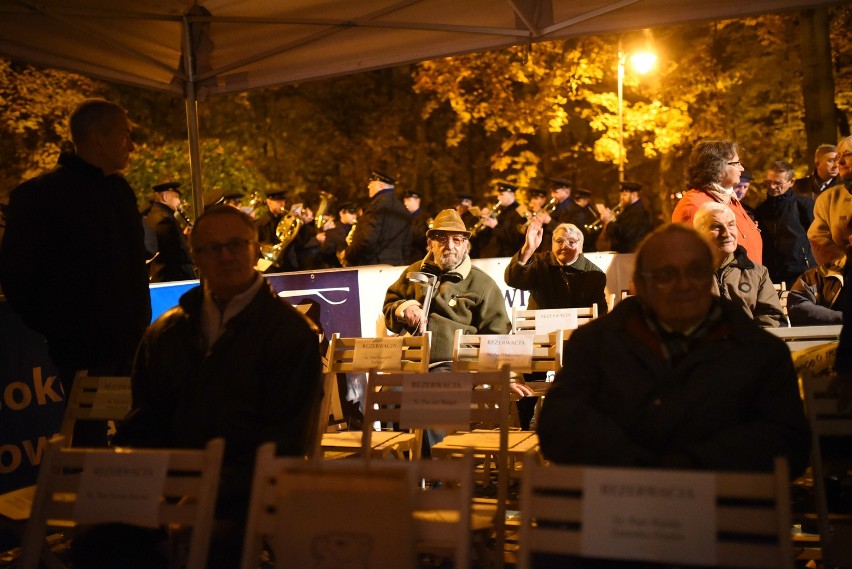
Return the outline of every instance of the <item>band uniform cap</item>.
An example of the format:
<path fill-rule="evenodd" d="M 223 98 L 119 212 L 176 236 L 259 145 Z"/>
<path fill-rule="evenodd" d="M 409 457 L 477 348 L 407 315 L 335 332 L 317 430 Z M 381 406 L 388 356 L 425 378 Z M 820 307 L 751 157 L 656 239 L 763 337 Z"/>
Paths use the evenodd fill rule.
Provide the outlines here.
<path fill-rule="evenodd" d="M 497 192 L 513 192 L 511 193 L 517 192 L 518 186 L 509 183 L 501 182 L 497 184 Z"/>
<path fill-rule="evenodd" d="M 181 182 L 166 182 L 152 186 L 152 190 L 158 193 L 171 190 L 179 194 L 182 193 L 177 189 L 181 186 Z"/>
<path fill-rule="evenodd" d="M 227 201 L 242 200 L 245 195 L 241 192 L 233 190 L 226 193 L 222 198 Z"/>
<path fill-rule="evenodd" d="M 642 190 L 643 186 L 642 184 L 633 182 L 620 182 L 621 190 L 624 191 L 634 192 L 638 192 Z"/>
<path fill-rule="evenodd" d="M 754 178 L 752 174 L 749 169 L 744 169 L 742 173 L 740 175 L 740 183 L 749 182 L 753 180 Z"/>
<path fill-rule="evenodd" d="M 429 231 L 427 231 L 427 236 L 431 235 L 435 232 L 445 232 L 462 233 L 469 236 L 470 234 L 460 216 L 455 209 L 444 209 L 434 219 Z"/>
<path fill-rule="evenodd" d="M 267 199 L 280 200 L 285 200 L 286 198 L 286 192 L 284 191 L 274 191 L 266 194 Z"/>
<path fill-rule="evenodd" d="M 346 202 L 341 204 L 338 208 L 338 213 L 344 211 L 350 213 L 357 213 L 358 209 L 356 204 L 353 202 Z"/>
<path fill-rule="evenodd" d="M 414 190 L 408 190 L 403 193 L 403 198 L 416 197 L 414 198 L 422 199 L 422 193 L 418 191 Z"/>
<path fill-rule="evenodd" d="M 370 176 L 370 181 L 380 181 L 387 184 L 391 185 L 395 185 L 397 179 L 393 177 L 382 171 L 376 169 L 372 169 Z"/>
<path fill-rule="evenodd" d="M 535 188 L 529 188 L 527 191 L 528 196 L 531 197 L 546 197 L 546 192 L 543 190 Z"/>
<path fill-rule="evenodd" d="M 461 193 L 457 194 L 457 201 L 460 202 L 466 200 L 473 201 L 473 195 L 468 193 Z"/>
<path fill-rule="evenodd" d="M 573 186 L 573 182 L 567 178 L 561 177 L 554 177 L 548 179 L 551 191 L 555 190 L 566 189 L 570 190 Z"/>
<path fill-rule="evenodd" d="M 572 195 L 576 198 L 591 198 L 591 193 L 588 189 L 578 188 L 572 191 Z"/>

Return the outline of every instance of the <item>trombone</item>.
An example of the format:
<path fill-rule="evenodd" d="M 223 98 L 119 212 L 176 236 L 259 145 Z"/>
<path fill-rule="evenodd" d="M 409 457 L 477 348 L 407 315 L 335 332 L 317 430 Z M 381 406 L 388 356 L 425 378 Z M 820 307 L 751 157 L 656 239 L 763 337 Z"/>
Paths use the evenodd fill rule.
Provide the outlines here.
<path fill-rule="evenodd" d="M 604 222 L 600 214 L 589 205 L 585 206 L 590 209 L 597 217 L 595 221 L 584 225 L 585 231 L 589 234 L 595 234 L 600 232 L 603 228 Z M 623 212 L 624 205 L 621 201 L 617 205 L 612 208 L 609 221 L 610 222 L 616 221 L 617 217 Z"/>
<path fill-rule="evenodd" d="M 518 231 L 525 235 L 531 223 L 539 214 L 544 213 L 551 216 L 556 210 L 559 205 L 559 203 L 556 198 L 552 198 L 538 211 L 532 212 L 528 217 L 527 221 L 518 227 Z"/>

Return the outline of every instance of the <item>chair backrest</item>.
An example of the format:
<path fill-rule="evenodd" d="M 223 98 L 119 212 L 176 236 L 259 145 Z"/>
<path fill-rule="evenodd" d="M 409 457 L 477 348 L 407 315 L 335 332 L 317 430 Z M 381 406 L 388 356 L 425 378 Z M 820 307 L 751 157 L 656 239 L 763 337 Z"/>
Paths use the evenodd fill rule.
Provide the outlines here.
<path fill-rule="evenodd" d="M 629 532 L 651 534 L 669 534 L 669 539 L 658 539 L 645 544 L 648 555 L 631 555 L 626 560 L 718 566 L 776 569 L 793 567 L 790 533 L 789 479 L 786 459 L 776 458 L 774 473 L 711 472 L 710 489 L 715 496 L 705 496 L 711 510 L 702 520 L 715 520 L 715 527 L 704 527 L 703 543 L 709 544 L 708 559 L 682 559 L 685 529 L 681 531 L 677 517 L 667 515 L 672 505 L 674 495 L 689 496 L 691 481 L 681 485 L 668 482 L 695 473 L 647 470 L 640 471 L 653 477 L 668 480 L 664 485 L 647 487 L 629 482 L 640 472 L 635 469 L 592 469 L 581 466 L 539 465 L 536 455 L 530 454 L 525 458 L 522 483 L 519 569 L 529 568 L 536 553 L 582 557 L 598 544 L 594 531 L 604 529 L 612 555 L 626 555 Z M 624 508 L 601 517 L 606 521 L 622 516 L 622 525 L 599 526 L 583 517 L 598 517 L 584 500 L 601 491 L 600 473 L 614 474 L 627 483 L 605 487 L 635 498 L 641 489 L 646 509 L 634 520 L 626 521 L 629 503 L 622 498 L 619 505 Z M 624 540 L 620 545 L 609 530 L 624 532 L 618 536 Z M 700 517 L 701 513 L 693 511 L 684 515 Z M 655 526 L 654 511 L 662 525 Z M 652 490 L 656 498 L 647 497 Z"/>
<path fill-rule="evenodd" d="M 533 352 L 529 366 L 511 366 L 511 371 L 518 373 L 544 372 L 551 371 L 557 372 L 561 369 L 563 348 L 564 331 L 558 330 L 549 334 L 539 335 L 532 335 Z M 464 334 L 462 330 L 456 330 L 454 337 L 453 354 L 453 368 L 458 371 L 480 371 L 480 349 L 483 337 L 496 338 L 496 335 L 474 335 Z"/>
<path fill-rule="evenodd" d="M 402 349 L 399 369 L 389 371 L 416 372 L 424 372 L 428 371 L 431 341 L 431 331 L 427 331 L 424 335 L 369 339 L 359 338 L 341 337 L 336 333 L 332 335 L 328 351 L 326 372 L 333 373 L 366 373 L 376 366 L 360 366 L 355 363 L 357 355 L 355 345 L 364 340 L 386 341 L 401 337 Z"/>
<path fill-rule="evenodd" d="M 212 439 L 203 450 L 153 449 L 98 449 L 66 448 L 62 437 L 56 437 L 48 443 L 39 472 L 31 516 L 26 525 L 19 568 L 36 569 L 41 553 L 48 523 L 65 526 L 87 523 L 119 522 L 156 527 L 177 524 L 192 529 L 186 565 L 187 569 L 203 569 L 206 565 L 224 448 L 224 439 Z"/>
<path fill-rule="evenodd" d="M 785 289 L 786 285 L 785 283 L 781 283 L 781 290 L 778 292 L 779 296 L 779 302 L 781 306 L 786 322 L 787 327 L 791 327 L 791 324 L 788 313 L 788 299 L 790 291 Z M 776 287 L 779 285 L 775 285 Z"/>
<path fill-rule="evenodd" d="M 512 307 L 512 333 L 533 333 L 536 329 L 536 317 L 540 310 L 524 309 L 516 307 Z M 591 305 L 593 306 L 576 308 L 577 314 L 577 322 L 578 326 L 585 324 L 597 318 L 599 313 L 597 304 Z"/>
<path fill-rule="evenodd" d="M 112 377 L 90 376 L 83 370 L 76 374 L 66 407 L 60 432 L 66 444 L 71 445 L 75 423 L 82 420 L 117 421 L 124 419 L 131 409 L 132 403 L 130 377 Z"/>
<path fill-rule="evenodd" d="M 505 436 L 508 447 L 508 407 L 509 409 L 508 370 L 501 371 L 475 373 L 469 372 L 393 374 L 369 373 L 368 377 L 364 411 L 364 425 L 371 425 L 376 422 L 398 424 L 403 428 L 411 428 L 416 434 L 419 443 L 424 428 L 448 426 L 449 417 L 456 421 L 463 421 L 463 429 L 479 427 L 498 428 Z M 362 434 L 362 456 L 370 458 L 373 433 L 372 429 L 365 429 Z M 468 409 L 460 412 L 459 408 L 466 405 Z M 449 384 L 457 386 L 454 390 Z"/>
<path fill-rule="evenodd" d="M 837 345 L 826 345 L 800 353 L 796 362 L 804 395 L 806 410 L 812 434 L 812 465 L 818 525 L 825 566 L 852 566 L 852 519 L 848 516 L 837 516 L 830 521 L 826 485 L 826 472 L 822 454 L 821 437 L 846 438 L 848 448 L 852 448 L 852 414 L 838 412 L 838 393 L 830 388 L 835 376 L 834 365 Z"/>
<path fill-rule="evenodd" d="M 766 328 L 766 330 L 784 340 L 791 352 L 797 351 L 815 346 L 838 341 L 842 325 L 828 325 L 826 326 L 810 326 L 790 327 Z"/>
<path fill-rule="evenodd" d="M 342 535 L 344 542 L 362 543 L 366 526 L 375 527 L 377 521 L 389 537 L 401 536 L 413 538 L 412 558 L 408 564 L 397 558 L 392 565 L 373 565 L 367 560 L 362 566 L 411 567 L 414 561 L 413 551 L 435 552 L 452 555 L 455 567 L 462 569 L 469 567 L 471 506 L 472 498 L 472 457 L 469 452 L 461 461 L 364 461 L 360 460 L 312 461 L 274 456 L 274 445 L 268 444 L 258 448 L 241 568 L 256 569 L 264 541 L 274 547 L 278 535 L 291 529 L 282 524 L 282 520 L 295 520 L 295 531 L 309 532 L 320 527 L 324 536 Z M 394 478 L 402 481 L 403 495 L 397 497 L 396 504 L 373 503 L 366 506 L 353 502 L 361 499 L 354 492 L 355 486 L 369 495 Z M 399 532 L 379 512 L 380 508 L 391 507 L 397 515 L 399 504 L 404 504 L 411 523 L 402 523 L 411 532 Z M 353 503 L 341 504 L 340 496 L 347 496 L 344 501 Z M 350 559 L 350 566 L 361 566 Z"/>

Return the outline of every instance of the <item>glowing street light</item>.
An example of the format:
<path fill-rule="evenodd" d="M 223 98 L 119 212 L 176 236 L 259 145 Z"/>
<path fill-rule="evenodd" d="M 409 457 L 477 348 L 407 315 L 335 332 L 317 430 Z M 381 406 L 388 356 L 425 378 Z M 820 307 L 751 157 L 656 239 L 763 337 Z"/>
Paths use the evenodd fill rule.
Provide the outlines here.
<path fill-rule="evenodd" d="M 618 122 L 619 126 L 618 135 L 619 148 L 618 165 L 618 178 L 619 182 L 624 182 L 624 173 L 625 151 L 623 137 L 623 85 L 625 65 L 627 57 L 622 48 L 622 41 L 619 35 L 618 46 L 618 67 L 617 71 L 618 81 L 617 87 L 618 103 Z M 630 56 L 630 60 L 635 70 L 641 74 L 646 74 L 652 69 L 656 62 L 657 57 L 654 53 L 647 51 L 636 53 Z"/>

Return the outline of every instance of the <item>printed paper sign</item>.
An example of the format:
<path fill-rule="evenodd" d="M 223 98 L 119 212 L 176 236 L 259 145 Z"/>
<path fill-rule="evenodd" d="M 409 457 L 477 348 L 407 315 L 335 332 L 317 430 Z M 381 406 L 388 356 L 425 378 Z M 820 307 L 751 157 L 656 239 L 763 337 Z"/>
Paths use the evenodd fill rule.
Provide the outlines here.
<path fill-rule="evenodd" d="M 147 527 L 158 527 L 158 516 L 161 493 L 167 470 L 168 454 L 144 452 L 123 454 L 101 453 L 87 455 L 81 476 L 77 499 L 74 506 L 74 515 L 79 523 L 93 523 L 122 522 Z"/>
<path fill-rule="evenodd" d="M 585 556 L 621 559 L 636 559 L 672 563 L 715 565 L 716 557 L 715 483 L 713 473 L 647 471 L 639 469 L 608 469 L 586 468 L 583 489 L 581 552 Z"/>
<path fill-rule="evenodd" d="M 101 416 L 100 413 L 104 413 L 103 418 L 115 416 L 115 412 L 109 412 L 110 409 L 122 408 L 130 411 L 132 404 L 131 384 L 128 378 L 114 377 L 100 377 L 92 406 L 92 418 L 97 418 Z"/>
<path fill-rule="evenodd" d="M 403 337 L 388 337 L 375 339 L 359 338 L 355 340 L 355 351 L 353 359 L 353 368 L 367 370 L 372 369 L 384 371 L 399 371 L 401 368 Z"/>
<path fill-rule="evenodd" d="M 469 429 L 470 423 L 472 392 L 471 380 L 469 374 L 449 373 L 436 373 L 428 376 L 405 374 L 403 378 L 403 386 L 400 415 L 400 427 L 404 429 L 428 427 L 438 428 L 443 427 L 449 430 Z"/>
<path fill-rule="evenodd" d="M 530 369 L 532 364 L 533 348 L 533 337 L 529 335 L 481 335 L 479 358 L 479 371 L 493 371 L 498 370 L 504 365 L 508 365 L 513 370 L 521 371 Z"/>
<path fill-rule="evenodd" d="M 546 309 L 536 310 L 535 329 L 535 334 L 547 334 L 559 330 L 573 330 L 578 328 L 578 312 L 576 308 L 565 308 L 563 309 Z"/>

